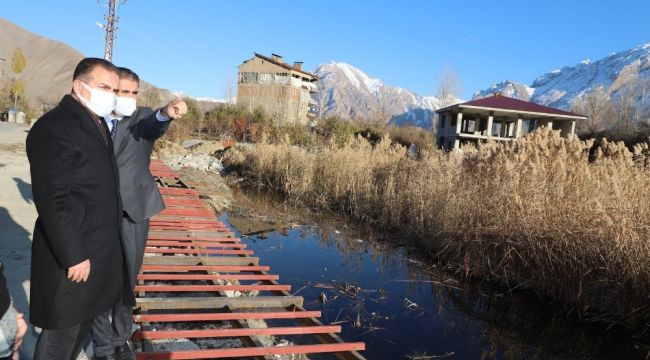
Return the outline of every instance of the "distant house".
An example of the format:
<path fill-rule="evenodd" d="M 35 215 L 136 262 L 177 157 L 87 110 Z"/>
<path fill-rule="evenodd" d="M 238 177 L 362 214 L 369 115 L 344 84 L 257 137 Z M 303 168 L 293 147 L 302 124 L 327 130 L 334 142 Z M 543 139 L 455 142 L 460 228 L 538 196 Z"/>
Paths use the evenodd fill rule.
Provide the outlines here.
<path fill-rule="evenodd" d="M 317 91 L 316 82 L 319 78 L 308 72 L 302 70 L 302 62 L 295 62 L 292 66 L 284 63 L 281 56 L 274 54 L 270 58 L 254 52 L 254 57 L 245 61 L 239 66 L 237 96 L 237 104 L 245 106 L 252 111 L 257 108 L 261 108 L 279 122 L 305 124 L 316 115 L 316 104 L 312 99 L 311 95 Z"/>
<path fill-rule="evenodd" d="M 437 126 L 437 140 L 438 148 L 447 150 L 458 149 L 464 144 L 471 143 L 477 143 L 483 140 L 511 141 L 524 135 L 542 126 L 556 130 L 560 130 L 563 137 L 568 137 L 574 134 L 576 121 L 583 121 L 589 119 L 585 116 L 504 96 L 498 93 L 492 96 L 457 104 L 440 109 L 435 112 L 439 115 Z"/>

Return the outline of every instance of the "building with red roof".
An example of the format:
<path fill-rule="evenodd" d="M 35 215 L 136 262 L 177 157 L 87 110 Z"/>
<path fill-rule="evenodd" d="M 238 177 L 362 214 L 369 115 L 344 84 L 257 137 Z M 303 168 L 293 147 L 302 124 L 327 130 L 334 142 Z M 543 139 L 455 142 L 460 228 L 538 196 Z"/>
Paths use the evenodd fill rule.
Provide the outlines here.
<path fill-rule="evenodd" d="M 569 137 L 574 134 L 576 121 L 588 120 L 586 116 L 541 105 L 509 97 L 496 93 L 495 95 L 449 106 L 435 111 L 438 115 L 437 134 L 438 147 L 446 150 L 457 149 L 468 143 L 477 143 L 488 140 L 511 141 L 527 134 L 541 127 L 551 128 L 560 131 L 563 137 Z"/>

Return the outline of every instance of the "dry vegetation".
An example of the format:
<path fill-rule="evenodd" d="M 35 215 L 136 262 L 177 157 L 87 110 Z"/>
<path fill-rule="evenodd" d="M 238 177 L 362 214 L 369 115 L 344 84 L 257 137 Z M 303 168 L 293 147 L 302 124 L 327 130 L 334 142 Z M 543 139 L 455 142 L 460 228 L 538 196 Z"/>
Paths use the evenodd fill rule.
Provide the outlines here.
<path fill-rule="evenodd" d="M 242 169 L 249 176 L 288 195 L 295 203 L 334 210 L 379 227 L 399 230 L 413 237 L 430 249 L 432 254 L 453 263 L 467 276 L 494 279 L 511 288 L 524 287 L 573 305 L 580 313 L 600 316 L 607 320 L 638 324 L 648 319 L 648 295 L 650 288 L 650 186 L 648 144 L 639 144 L 631 151 L 622 144 L 603 141 L 596 147 L 593 142 L 561 138 L 557 132 L 542 129 L 514 143 L 486 143 L 479 148 L 465 147 L 461 153 L 446 153 L 435 150 L 421 151 L 417 159 L 403 147 L 395 144 L 386 135 L 376 146 L 359 136 L 340 146 L 333 140 L 322 146 L 306 148 L 291 145 L 289 140 L 279 144 L 261 143 L 230 165 Z"/>

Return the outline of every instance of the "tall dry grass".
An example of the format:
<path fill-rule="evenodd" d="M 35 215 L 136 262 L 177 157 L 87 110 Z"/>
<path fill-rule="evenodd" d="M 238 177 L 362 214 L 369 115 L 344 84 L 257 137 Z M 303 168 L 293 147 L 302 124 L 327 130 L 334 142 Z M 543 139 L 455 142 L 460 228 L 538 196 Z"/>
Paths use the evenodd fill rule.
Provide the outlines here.
<path fill-rule="evenodd" d="M 295 202 L 348 214 L 361 221 L 385 228 L 397 229 L 417 239 L 435 254 L 453 262 L 468 276 L 495 279 L 509 287 L 525 287 L 573 305 L 581 313 L 597 313 L 611 321 L 643 320 L 647 316 L 650 285 L 650 184 L 647 144 L 637 145 L 632 152 L 622 144 L 604 142 L 594 151 L 592 142 L 561 138 L 558 132 L 542 129 L 513 143 L 487 143 L 477 148 L 465 147 L 461 153 L 446 153 L 436 150 L 422 152 L 416 160 L 401 146 L 392 145 L 387 137 L 374 147 L 361 138 L 353 139 L 341 147 L 334 144 L 320 148 L 306 149 L 284 144 L 277 145 L 259 144 L 236 163 L 249 176 L 285 193 Z"/>

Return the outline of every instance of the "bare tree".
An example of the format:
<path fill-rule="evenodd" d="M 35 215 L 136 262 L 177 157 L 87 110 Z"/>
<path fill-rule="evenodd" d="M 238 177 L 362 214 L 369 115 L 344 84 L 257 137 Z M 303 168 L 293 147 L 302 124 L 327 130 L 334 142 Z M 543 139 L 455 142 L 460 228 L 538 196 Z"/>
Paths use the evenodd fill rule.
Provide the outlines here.
<path fill-rule="evenodd" d="M 317 94 L 318 118 L 322 120 L 326 112 L 326 107 L 329 101 L 329 90 L 326 85 L 325 81 L 321 78 L 316 82 L 317 90 Z"/>
<path fill-rule="evenodd" d="M 623 136 L 627 137 L 636 131 L 636 123 L 637 115 L 636 102 L 638 95 L 638 88 L 636 82 L 633 82 L 619 88 L 617 93 L 616 104 L 617 115 L 616 120 L 617 121 L 616 128 L 619 137 Z"/>
<path fill-rule="evenodd" d="M 436 96 L 439 99 L 441 108 L 452 105 L 459 96 L 459 95 L 462 90 L 462 84 L 458 75 L 450 65 L 447 65 L 440 74 L 438 81 Z"/>
<path fill-rule="evenodd" d="M 578 132 L 593 134 L 608 129 L 612 124 L 615 117 L 615 109 L 609 95 L 601 85 L 590 92 L 576 99 L 572 105 L 572 111 L 588 117 L 588 120 L 584 122 L 578 122 Z"/>
<path fill-rule="evenodd" d="M 648 112 L 646 109 L 646 98 L 650 89 L 650 78 L 640 78 L 636 81 L 638 82 L 637 87 L 639 98 L 639 102 L 638 111 L 636 112 L 637 120 L 636 118 L 637 123 L 648 120 L 647 115 L 648 117 Z"/>
<path fill-rule="evenodd" d="M 236 101 L 236 91 L 237 85 L 235 79 L 236 78 L 230 77 L 226 83 L 224 87 L 224 95 L 226 103 L 230 106 L 234 105 Z"/>

